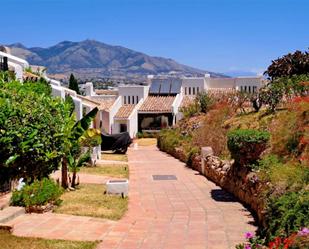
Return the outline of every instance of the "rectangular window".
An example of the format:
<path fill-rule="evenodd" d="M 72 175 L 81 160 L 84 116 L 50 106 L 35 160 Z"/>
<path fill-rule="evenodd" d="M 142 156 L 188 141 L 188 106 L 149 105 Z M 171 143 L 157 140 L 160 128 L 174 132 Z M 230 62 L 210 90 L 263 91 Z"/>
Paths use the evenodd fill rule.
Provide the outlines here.
<path fill-rule="evenodd" d="M 187 95 L 187 87 L 185 87 L 185 95 Z"/>
<path fill-rule="evenodd" d="M 250 94 L 251 92 L 251 86 L 248 86 L 248 90 Z"/>
<path fill-rule="evenodd" d="M 189 95 L 191 95 L 191 87 L 189 87 Z"/>
<path fill-rule="evenodd" d="M 244 86 L 244 91 L 247 92 L 247 86 Z"/>
<path fill-rule="evenodd" d="M 134 102 L 135 98 L 136 97 L 132 96 L 132 104 L 136 103 Z"/>
<path fill-rule="evenodd" d="M 136 96 L 136 103 L 137 105 L 139 101 L 139 97 L 137 96 Z"/>
<path fill-rule="evenodd" d="M 131 102 L 130 100 L 131 100 L 129 95 L 128 97 L 128 104 L 132 103 Z"/>
<path fill-rule="evenodd" d="M 195 94 L 195 87 L 192 88 L 193 94 L 194 96 Z"/>
<path fill-rule="evenodd" d="M 240 90 L 242 93 L 243 90 L 243 86 L 240 86 Z"/>
<path fill-rule="evenodd" d="M 197 94 L 199 94 L 199 87 L 197 87 Z"/>
<path fill-rule="evenodd" d="M 124 104 L 126 104 L 126 96 L 124 96 Z"/>

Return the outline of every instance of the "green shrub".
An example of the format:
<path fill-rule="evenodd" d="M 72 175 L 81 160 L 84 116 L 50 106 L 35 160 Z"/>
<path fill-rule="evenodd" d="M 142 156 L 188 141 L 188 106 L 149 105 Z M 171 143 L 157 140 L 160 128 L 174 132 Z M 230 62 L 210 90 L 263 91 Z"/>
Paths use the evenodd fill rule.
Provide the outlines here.
<path fill-rule="evenodd" d="M 70 116 L 70 106 L 59 99 L 49 96 L 50 89 L 45 83 L 41 82 L 33 83 L 29 82 L 22 84 L 19 82 L 3 83 L 0 93 L 0 173 L 6 177 L 0 177 L 0 183 L 4 180 L 9 178 L 14 179 L 24 178 L 28 182 L 45 177 L 58 168 L 66 146 L 65 142 L 67 137 L 66 124 L 74 122 L 74 118 Z"/>
<path fill-rule="evenodd" d="M 293 233 L 298 231 L 303 227 L 309 227 L 309 191 L 302 191 L 300 192 L 290 192 L 285 194 L 280 197 L 275 197 L 271 198 L 268 204 L 266 220 L 267 226 L 264 232 L 268 240 L 270 240 L 276 236 L 287 237 Z"/>
<path fill-rule="evenodd" d="M 251 164 L 255 164 L 262 152 L 265 150 L 270 136 L 268 132 L 264 131 L 253 130 L 247 129 L 239 129 L 228 132 L 228 139 L 227 144 L 228 148 L 231 153 L 232 159 L 233 157 L 238 164 L 248 166 Z"/>
<path fill-rule="evenodd" d="M 46 205 L 48 203 L 52 203 L 56 204 L 59 203 L 59 198 L 62 194 L 62 190 L 52 179 L 45 178 L 40 181 L 36 179 L 31 185 L 26 185 L 20 190 L 15 190 L 12 195 L 11 200 L 11 205 L 16 206 L 23 206 L 27 207 L 38 206 Z"/>
<path fill-rule="evenodd" d="M 176 129 L 167 129 L 161 131 L 158 137 L 158 146 L 161 150 L 171 154 L 174 152 L 175 148 L 179 146 L 181 141 L 180 135 L 181 136 L 180 132 Z"/>

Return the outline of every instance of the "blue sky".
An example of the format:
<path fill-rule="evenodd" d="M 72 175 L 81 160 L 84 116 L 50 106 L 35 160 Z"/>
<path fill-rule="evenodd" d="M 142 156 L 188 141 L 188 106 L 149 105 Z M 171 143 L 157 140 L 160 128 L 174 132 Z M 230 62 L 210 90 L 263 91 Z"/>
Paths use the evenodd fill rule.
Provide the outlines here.
<path fill-rule="evenodd" d="M 200 68 L 219 72 L 236 71 L 251 71 L 258 72 L 263 71 L 272 60 L 284 54 L 298 49 L 303 50 L 309 48 L 309 0 L 303 0 L 139 0 L 1 0 L 1 22 L 0 43 L 7 44 L 20 42 L 27 46 L 50 46 L 64 40 L 78 41 L 86 39 L 95 39 L 110 44 L 123 46 L 152 55 L 172 58 L 181 63 Z"/>

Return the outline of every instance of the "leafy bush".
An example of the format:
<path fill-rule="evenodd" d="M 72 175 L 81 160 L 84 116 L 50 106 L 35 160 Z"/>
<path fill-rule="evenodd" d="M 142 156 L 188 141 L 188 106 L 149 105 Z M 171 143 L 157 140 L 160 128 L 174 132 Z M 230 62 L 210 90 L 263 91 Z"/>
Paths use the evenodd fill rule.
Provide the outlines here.
<path fill-rule="evenodd" d="M 181 136 L 182 136 L 179 130 L 177 129 L 167 129 L 161 131 L 158 137 L 158 147 L 162 150 L 166 152 L 171 154 L 174 152 L 175 148 L 179 146 L 181 143 Z"/>
<path fill-rule="evenodd" d="M 211 109 L 215 102 L 213 98 L 205 92 L 200 92 L 196 97 L 196 102 L 198 103 L 200 110 L 202 113 L 206 113 Z"/>
<path fill-rule="evenodd" d="M 29 207 L 47 205 L 45 204 L 50 203 L 57 204 L 62 193 L 62 189 L 52 180 L 47 178 L 45 178 L 40 181 L 36 179 L 31 185 L 26 185 L 20 190 L 15 190 L 12 195 L 11 200 L 11 205 L 16 206 L 22 206 Z"/>
<path fill-rule="evenodd" d="M 254 164 L 258 160 L 260 155 L 265 150 L 270 136 L 268 132 L 264 131 L 252 130 L 248 129 L 246 130 L 239 129 L 228 132 L 228 138 L 227 145 L 232 157 L 235 161 L 241 165 L 249 166 L 250 164 Z"/>
<path fill-rule="evenodd" d="M 66 130 L 66 124 L 72 120 L 70 116 L 70 109 L 67 104 L 60 100 L 49 96 L 49 87 L 44 83 L 29 83 L 21 84 L 18 82 L 2 83 L 0 95 L 0 171 L 0 182 L 4 179 L 24 177 L 28 182 L 48 176 L 53 171 L 57 169 L 62 158 L 65 145 L 64 144 L 67 135 Z"/>
<path fill-rule="evenodd" d="M 268 240 L 272 239 L 276 236 L 287 237 L 293 233 L 299 230 L 303 227 L 309 227 L 309 191 L 301 191 L 299 192 L 290 192 L 285 194 L 280 197 L 275 197 L 271 198 L 268 204 L 266 220 L 267 226 L 264 232 Z"/>

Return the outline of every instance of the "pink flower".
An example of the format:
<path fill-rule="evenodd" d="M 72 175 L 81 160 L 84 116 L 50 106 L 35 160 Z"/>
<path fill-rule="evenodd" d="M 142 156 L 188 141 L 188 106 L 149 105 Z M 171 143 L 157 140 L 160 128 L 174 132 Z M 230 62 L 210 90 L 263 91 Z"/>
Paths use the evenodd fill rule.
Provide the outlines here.
<path fill-rule="evenodd" d="M 250 239 L 254 237 L 253 233 L 249 232 L 246 232 L 245 234 L 245 238 L 248 239 Z"/>
<path fill-rule="evenodd" d="M 298 235 L 302 236 L 306 236 L 309 235 L 309 229 L 307 228 L 302 228 L 298 233 Z"/>
<path fill-rule="evenodd" d="M 246 244 L 244 248 L 245 249 L 251 249 L 251 246 L 248 244 Z"/>

